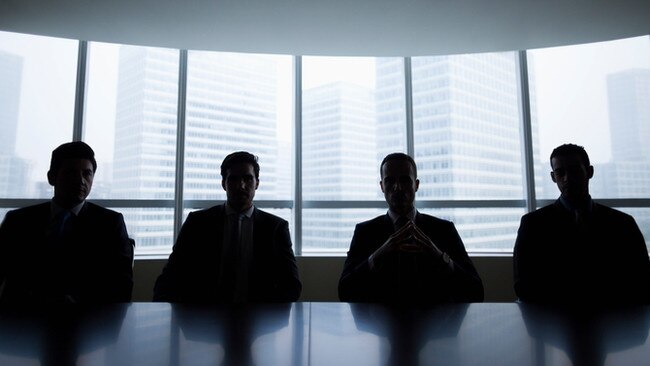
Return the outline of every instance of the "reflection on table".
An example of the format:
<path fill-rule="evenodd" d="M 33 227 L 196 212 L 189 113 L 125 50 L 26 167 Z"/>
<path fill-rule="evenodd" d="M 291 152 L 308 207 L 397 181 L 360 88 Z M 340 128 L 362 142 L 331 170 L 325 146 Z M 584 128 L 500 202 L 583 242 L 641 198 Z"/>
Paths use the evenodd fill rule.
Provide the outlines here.
<path fill-rule="evenodd" d="M 319 303 L 270 304 L 242 306 L 197 306 L 157 303 L 136 303 L 96 307 L 67 307 L 44 309 L 0 309 L 0 365 L 271 365 L 355 365 L 503 365 L 536 365 L 645 365 L 650 357 L 648 338 L 650 307 L 595 311 L 588 309 L 567 310 L 544 308 L 521 304 L 464 304 L 427 307 L 389 307 L 373 304 Z"/>

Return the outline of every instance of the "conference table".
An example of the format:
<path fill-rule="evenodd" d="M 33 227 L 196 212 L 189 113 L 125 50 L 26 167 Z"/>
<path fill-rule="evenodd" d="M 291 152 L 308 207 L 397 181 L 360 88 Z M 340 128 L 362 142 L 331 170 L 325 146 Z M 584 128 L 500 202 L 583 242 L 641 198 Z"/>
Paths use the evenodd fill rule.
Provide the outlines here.
<path fill-rule="evenodd" d="M 584 306 L 579 309 L 552 309 L 518 303 L 489 303 L 442 305 L 427 307 L 389 307 L 373 304 L 303 302 L 286 304 L 196 306 L 162 303 L 135 303 L 86 307 L 76 306 L 41 309 L 0 308 L 0 365 L 312 365 L 316 366 L 413 365 L 517 365 L 642 365 L 650 363 L 648 332 L 650 325 L 650 307 L 597 310 Z"/>

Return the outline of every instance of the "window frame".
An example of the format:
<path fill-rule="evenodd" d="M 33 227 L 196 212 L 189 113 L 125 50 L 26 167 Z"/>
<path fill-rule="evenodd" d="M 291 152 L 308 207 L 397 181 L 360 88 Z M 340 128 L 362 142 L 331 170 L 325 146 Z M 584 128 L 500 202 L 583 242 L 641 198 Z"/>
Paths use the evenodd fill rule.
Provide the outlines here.
<path fill-rule="evenodd" d="M 553 202 L 554 200 L 536 198 L 533 151 L 533 146 L 527 50 L 514 51 L 518 89 L 522 160 L 524 179 L 524 195 L 523 199 L 497 200 L 417 200 L 417 208 L 524 208 L 526 213 Z M 302 56 L 293 56 L 293 119 L 292 123 L 293 141 L 293 192 L 291 200 L 256 200 L 255 205 L 260 208 L 293 209 L 294 252 L 298 256 L 303 255 L 302 230 L 302 209 L 347 209 L 386 208 L 384 200 L 360 201 L 361 200 L 334 201 L 302 200 Z M 174 242 L 182 225 L 184 209 L 198 209 L 205 208 L 224 202 L 216 200 L 183 200 L 183 177 L 184 171 L 188 54 L 188 50 L 180 50 L 179 55 L 175 185 L 174 198 L 165 200 L 147 199 L 98 199 L 92 201 L 107 207 L 122 208 L 174 208 L 174 225 L 173 236 Z M 88 67 L 87 63 L 89 46 L 88 41 L 79 40 L 72 141 L 78 141 L 83 139 L 86 90 Z M 404 72 L 406 127 L 406 153 L 414 156 L 414 134 L 411 57 L 403 57 Z M 630 199 L 600 199 L 599 202 L 614 207 L 650 208 L 650 199 L 628 198 Z M 0 208 L 22 207 L 48 201 L 47 199 L 24 199 L 0 198 Z M 167 252 L 159 255 L 135 254 L 138 260 L 168 257 Z M 472 250 L 468 249 L 471 256 L 492 255 L 496 254 Z M 331 251 L 320 253 L 310 251 L 309 256 L 334 255 Z M 345 255 L 343 251 L 334 254 Z M 512 255 L 511 251 L 504 254 Z"/>

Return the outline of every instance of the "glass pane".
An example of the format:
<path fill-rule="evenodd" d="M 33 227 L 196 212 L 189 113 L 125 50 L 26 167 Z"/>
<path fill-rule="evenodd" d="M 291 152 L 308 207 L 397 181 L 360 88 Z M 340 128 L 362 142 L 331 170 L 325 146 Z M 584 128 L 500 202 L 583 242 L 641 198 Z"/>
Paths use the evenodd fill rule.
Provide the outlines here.
<path fill-rule="evenodd" d="M 97 154 L 98 168 L 93 190 L 95 198 L 164 199 L 173 199 L 175 182 L 175 163 L 178 87 L 178 50 L 129 46 L 112 44 L 91 43 L 89 49 L 85 139 L 93 148 Z"/>
<path fill-rule="evenodd" d="M 305 209 L 303 212 L 303 254 L 318 253 L 344 253 L 348 251 L 356 224 L 386 213 L 386 209 Z"/>
<path fill-rule="evenodd" d="M 412 62 L 415 159 L 418 166 L 418 176 L 420 180 L 418 199 L 523 199 L 523 193 L 518 88 L 514 53 L 491 53 L 484 54 L 426 57 L 413 57 Z"/>
<path fill-rule="evenodd" d="M 452 209 L 423 209 L 419 211 L 453 222 L 468 252 L 497 253 L 511 253 L 513 249 L 517 234 L 521 218 L 524 213 L 524 208 L 456 208 Z"/>
<path fill-rule="evenodd" d="M 3 221 L 5 216 L 7 212 L 12 210 L 16 208 L 0 208 L 0 224 Z"/>
<path fill-rule="evenodd" d="M 129 236 L 135 240 L 135 255 L 145 255 L 152 254 L 157 255 L 170 253 L 173 245 L 173 209 L 169 208 L 111 208 L 123 214 Z"/>
<path fill-rule="evenodd" d="M 0 32 L 0 198 L 51 198 L 53 193 L 46 176 L 49 167 L 51 152 L 60 144 L 71 141 L 74 112 L 78 41 L 12 33 Z"/>
<path fill-rule="evenodd" d="M 303 198 L 307 200 L 366 200 L 383 199 L 379 187 L 379 163 L 386 154 L 397 151 L 405 151 L 405 126 L 404 68 L 402 58 L 361 58 L 303 57 L 303 111 L 302 115 L 303 131 Z"/>
<path fill-rule="evenodd" d="M 537 105 L 539 120 L 539 130 L 534 139 L 541 154 L 536 161 L 536 172 L 540 172 L 543 181 L 536 189 L 539 198 L 557 198 L 559 194 L 549 175 L 550 170 L 549 157 L 553 148 L 565 143 L 573 143 L 584 146 L 590 157 L 595 173 L 590 185 L 590 193 L 597 198 L 650 198 L 650 38 L 645 36 L 615 41 L 535 50 L 529 52 L 529 64 L 530 74 L 536 86 L 536 92 L 532 97 Z"/>
<path fill-rule="evenodd" d="M 220 165 L 225 156 L 235 151 L 246 150 L 258 156 L 260 167 L 260 184 L 256 194 L 256 200 L 291 200 L 292 159 L 292 57 L 282 56 L 191 51 L 189 55 L 185 155 L 184 194 L 185 199 L 225 199 L 225 193 L 221 186 Z"/>

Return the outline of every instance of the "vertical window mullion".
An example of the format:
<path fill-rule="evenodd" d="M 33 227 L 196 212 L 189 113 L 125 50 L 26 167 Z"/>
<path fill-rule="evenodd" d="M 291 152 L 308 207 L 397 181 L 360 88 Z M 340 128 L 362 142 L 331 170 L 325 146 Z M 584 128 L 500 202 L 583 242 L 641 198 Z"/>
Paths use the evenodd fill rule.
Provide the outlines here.
<path fill-rule="evenodd" d="M 527 51 L 523 50 L 517 53 L 517 70 L 520 118 L 521 126 L 522 154 L 524 181 L 526 196 L 526 206 L 527 212 L 535 211 L 536 207 L 535 176 L 534 171 L 534 159 L 532 141 L 532 123 L 530 103 L 530 94 L 528 74 Z"/>
<path fill-rule="evenodd" d="M 88 45 L 87 41 L 80 40 L 78 49 L 77 72 L 76 78 L 75 101 L 73 123 L 73 132 L 72 141 L 81 141 L 83 138 L 83 125 L 85 102 L 87 79 L 87 67 Z"/>
<path fill-rule="evenodd" d="M 302 56 L 294 56 L 293 69 L 294 84 L 293 85 L 293 99 L 294 111 L 293 116 L 294 130 L 294 197 L 294 250 L 296 255 L 302 255 Z"/>
<path fill-rule="evenodd" d="M 176 159 L 175 182 L 174 205 L 174 243 L 182 225 L 184 203 L 183 205 L 183 194 L 184 184 L 183 180 L 184 170 L 186 113 L 187 87 L 188 50 L 180 50 L 179 57 L 178 99 L 177 110 L 177 120 Z"/>
<path fill-rule="evenodd" d="M 412 87 L 412 68 L 411 57 L 405 57 L 404 60 L 405 93 L 406 131 L 406 142 L 407 154 L 415 159 L 414 146 L 414 133 L 413 110 Z"/>

